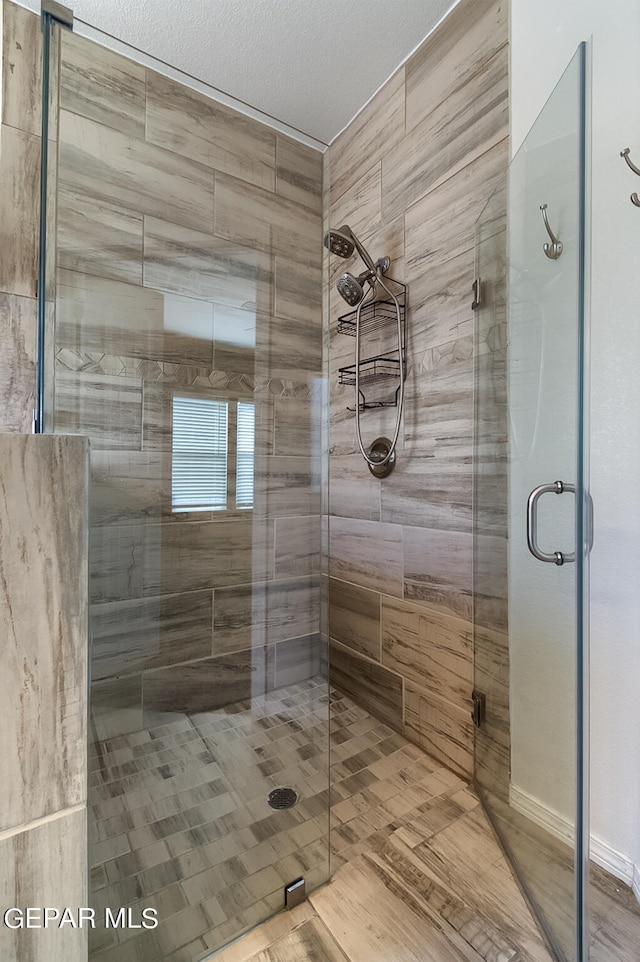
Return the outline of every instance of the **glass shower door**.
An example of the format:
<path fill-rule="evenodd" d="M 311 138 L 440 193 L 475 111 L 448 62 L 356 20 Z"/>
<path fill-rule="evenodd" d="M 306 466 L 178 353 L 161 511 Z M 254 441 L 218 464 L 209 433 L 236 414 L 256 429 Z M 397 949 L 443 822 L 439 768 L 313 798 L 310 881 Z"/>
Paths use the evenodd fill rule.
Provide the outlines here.
<path fill-rule="evenodd" d="M 584 441 L 586 412 L 584 379 L 585 283 L 585 45 L 578 51 L 511 164 L 507 196 L 496 194 L 482 214 L 477 231 L 478 274 L 486 278 L 484 303 L 477 312 L 476 448 L 475 629 L 477 702 L 476 777 L 492 819 L 555 956 L 565 962 L 586 961 L 583 918 L 585 911 L 585 719 L 586 583 Z M 505 212 L 507 216 L 506 302 L 499 253 L 504 249 Z"/>
<path fill-rule="evenodd" d="M 91 646 L 89 829 L 90 897 L 100 922 L 90 934 L 90 962 L 197 962 L 284 907 L 285 887 L 304 879 L 307 893 L 328 879 L 328 684 L 321 624 L 321 474 L 322 388 L 321 155 L 196 90 L 70 31 L 63 32 L 51 76 L 59 93 L 50 116 L 57 166 L 48 194 L 51 225 L 48 231 L 50 332 L 47 409 L 52 431 L 90 437 L 90 502 Z"/>

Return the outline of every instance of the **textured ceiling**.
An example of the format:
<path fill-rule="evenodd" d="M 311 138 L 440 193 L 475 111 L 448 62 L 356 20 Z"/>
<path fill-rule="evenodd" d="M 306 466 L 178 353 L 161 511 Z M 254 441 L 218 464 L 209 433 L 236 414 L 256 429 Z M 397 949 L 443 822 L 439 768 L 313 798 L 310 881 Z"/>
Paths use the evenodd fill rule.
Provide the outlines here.
<path fill-rule="evenodd" d="M 454 4 L 454 0 L 180 0 L 64 0 L 76 17 L 215 87 L 323 143 L 330 143 Z M 18 0 L 31 9 L 40 10 L 39 0 Z"/>

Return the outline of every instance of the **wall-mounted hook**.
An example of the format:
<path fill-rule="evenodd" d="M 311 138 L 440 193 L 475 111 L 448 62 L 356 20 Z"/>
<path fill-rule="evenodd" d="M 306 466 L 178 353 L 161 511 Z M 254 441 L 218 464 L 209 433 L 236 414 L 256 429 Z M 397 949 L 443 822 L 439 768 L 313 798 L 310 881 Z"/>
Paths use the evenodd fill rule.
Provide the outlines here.
<path fill-rule="evenodd" d="M 629 158 L 630 149 L 628 147 L 621 151 L 620 156 L 622 157 L 633 172 L 640 176 L 640 169 Z M 637 192 L 633 192 L 630 196 L 631 201 L 635 206 L 640 207 L 640 199 L 638 196 Z"/>
<path fill-rule="evenodd" d="M 633 163 L 629 157 L 630 149 L 628 147 L 621 151 L 620 156 L 624 158 L 627 164 L 633 172 L 640 176 L 640 169 Z"/>
<path fill-rule="evenodd" d="M 545 226 L 551 241 L 551 243 L 544 242 L 543 251 L 548 258 L 555 260 L 559 258 L 563 250 L 563 244 L 554 234 L 549 224 L 547 212 L 547 203 L 540 206 Z"/>

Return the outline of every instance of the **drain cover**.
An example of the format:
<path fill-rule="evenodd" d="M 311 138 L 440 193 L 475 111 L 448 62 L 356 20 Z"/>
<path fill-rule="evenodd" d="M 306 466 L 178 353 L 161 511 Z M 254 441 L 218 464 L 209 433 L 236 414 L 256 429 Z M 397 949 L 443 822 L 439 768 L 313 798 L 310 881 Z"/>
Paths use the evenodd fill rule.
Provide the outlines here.
<path fill-rule="evenodd" d="M 267 798 L 269 806 L 277 810 L 282 810 L 291 808 L 298 802 L 298 795 L 296 791 L 289 787 L 279 787 L 270 792 Z"/>

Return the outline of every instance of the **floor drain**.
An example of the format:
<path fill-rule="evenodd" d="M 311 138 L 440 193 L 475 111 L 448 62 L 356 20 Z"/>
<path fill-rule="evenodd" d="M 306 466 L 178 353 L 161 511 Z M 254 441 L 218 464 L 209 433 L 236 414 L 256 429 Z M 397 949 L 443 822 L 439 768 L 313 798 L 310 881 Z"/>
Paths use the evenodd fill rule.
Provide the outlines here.
<path fill-rule="evenodd" d="M 277 810 L 283 810 L 291 808 L 298 802 L 298 795 L 296 791 L 289 787 L 279 787 L 270 792 L 267 798 L 269 806 Z"/>

